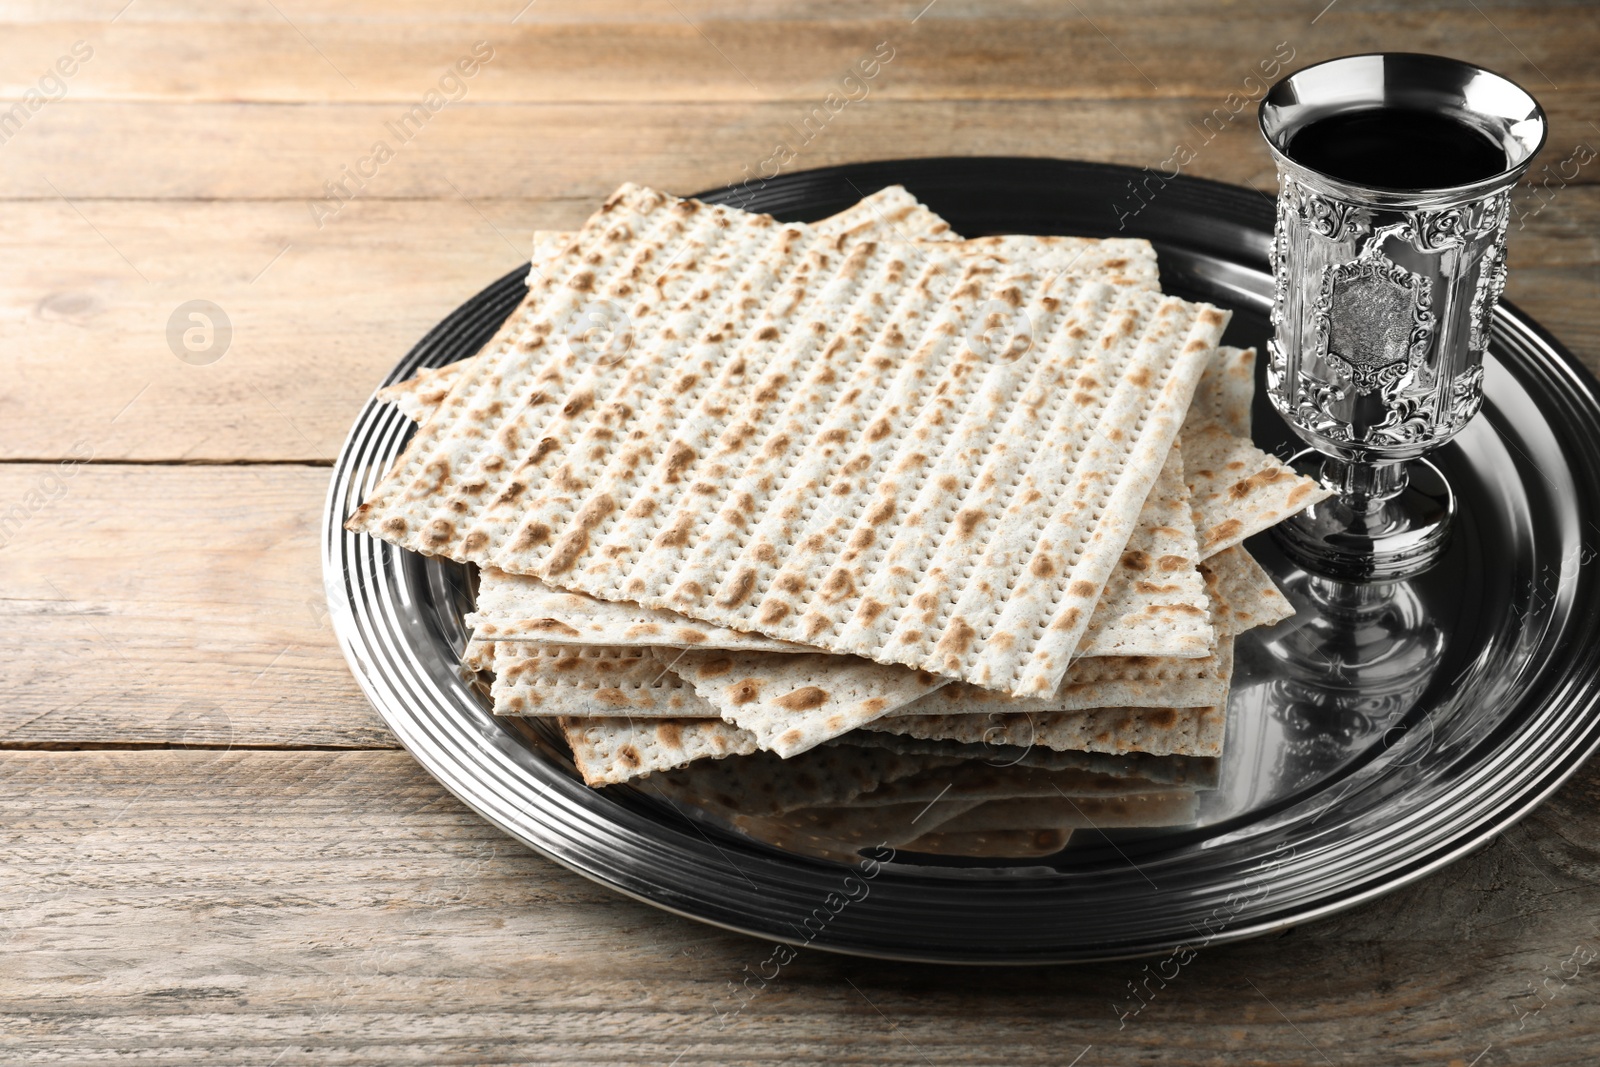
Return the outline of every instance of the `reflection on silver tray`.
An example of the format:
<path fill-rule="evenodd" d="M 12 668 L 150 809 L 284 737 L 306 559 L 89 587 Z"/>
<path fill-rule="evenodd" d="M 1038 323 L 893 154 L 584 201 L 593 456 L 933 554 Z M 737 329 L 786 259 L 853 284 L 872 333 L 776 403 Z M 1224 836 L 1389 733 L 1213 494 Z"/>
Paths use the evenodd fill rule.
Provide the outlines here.
<path fill-rule="evenodd" d="M 497 719 L 458 663 L 473 592 L 470 568 L 417 556 L 342 530 L 342 520 L 404 447 L 412 425 L 394 408 L 369 402 L 336 464 L 325 520 L 325 575 L 339 637 L 362 688 L 407 748 L 449 789 L 506 832 L 601 883 L 684 915 L 764 937 L 864 955 L 966 962 L 1039 962 L 1139 955 L 1254 935 L 1346 907 L 1408 882 L 1472 849 L 1543 800 L 1600 742 L 1594 678 L 1600 669 L 1595 570 L 1586 566 L 1600 542 L 1600 386 L 1536 326 L 1507 304 L 1495 317 L 1483 414 L 1436 457 L 1461 499 L 1461 516 L 1445 559 L 1423 578 L 1374 591 L 1327 585 L 1294 569 L 1261 537 L 1249 547 L 1301 610 L 1288 622 L 1241 635 L 1222 759 L 1090 757 L 1005 746 L 904 745 L 894 775 L 859 792 L 803 774 L 783 802 L 743 803 L 703 767 L 595 792 L 577 780 L 559 736 L 540 720 Z M 1236 308 L 1228 343 L 1261 346 L 1267 334 L 1272 206 L 1256 193 L 1189 179 L 1174 180 L 1131 219 L 1118 200 L 1134 171 L 1058 161 L 964 159 L 858 165 L 770 180 L 750 206 L 789 218 L 816 219 L 887 183 L 901 182 L 964 233 L 1118 233 L 1156 241 L 1166 290 Z M 434 330 L 394 369 L 389 381 L 472 354 L 520 298 L 520 269 L 480 293 Z M 1289 434 L 1262 401 L 1255 415 L 1257 444 L 1288 454 Z"/>

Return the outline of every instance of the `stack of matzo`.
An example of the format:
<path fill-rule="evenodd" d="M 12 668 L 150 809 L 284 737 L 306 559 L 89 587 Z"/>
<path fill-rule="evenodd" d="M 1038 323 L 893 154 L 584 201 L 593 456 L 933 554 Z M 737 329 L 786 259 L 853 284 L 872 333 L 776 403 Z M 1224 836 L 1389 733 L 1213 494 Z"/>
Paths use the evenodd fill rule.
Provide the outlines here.
<path fill-rule="evenodd" d="M 1248 443 L 1254 353 L 1219 346 L 1228 313 L 1161 294 L 1153 249 L 1144 241 L 1012 236 L 964 240 L 897 186 L 815 225 L 798 225 L 624 185 L 576 234 L 539 234 L 526 298 L 480 354 L 381 393 L 422 424 L 410 447 L 347 524 L 407 548 L 480 566 L 469 667 L 490 673 L 496 713 L 557 717 L 588 783 L 611 784 L 717 757 L 749 756 L 781 762 L 843 737 L 1023 745 L 1064 752 L 1215 756 L 1221 746 L 1235 634 L 1286 617 L 1288 604 L 1239 543 L 1319 498 L 1320 489 Z M 948 833 L 1006 830 L 987 815 Z"/>

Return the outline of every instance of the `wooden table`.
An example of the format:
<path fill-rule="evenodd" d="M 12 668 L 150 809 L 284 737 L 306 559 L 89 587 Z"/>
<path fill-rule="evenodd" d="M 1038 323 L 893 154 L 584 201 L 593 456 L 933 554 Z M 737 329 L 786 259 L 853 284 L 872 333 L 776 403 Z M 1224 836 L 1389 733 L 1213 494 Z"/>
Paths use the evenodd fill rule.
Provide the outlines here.
<path fill-rule="evenodd" d="M 1273 173 L 1252 124 L 1262 62 L 1381 49 L 1447 52 L 1509 73 L 1541 96 L 1554 120 L 1539 192 L 1521 194 L 1509 296 L 1600 367 L 1600 61 L 1595 9 L 1530 0 L 1271 2 L 943 0 L 882 4 L 781 0 L 751 9 L 733 0 L 405 0 L 2 0 L 0 78 L 19 108 L 1 112 L 0 612 L 0 1063 L 298 1064 L 586 1063 L 1227 1064 L 1594 1064 L 1600 1057 L 1600 912 L 1600 773 L 1592 768 L 1478 854 L 1378 903 L 1268 939 L 1207 951 L 1124 1025 L 1113 1008 L 1142 975 L 1140 964 L 978 972 L 872 963 L 805 953 L 736 1017 L 717 1018 L 768 948 L 624 900 L 524 850 L 472 816 L 399 749 L 354 685 L 328 629 L 315 544 L 329 465 L 359 405 L 392 364 L 439 316 L 527 256 L 531 230 L 574 226 L 623 179 L 687 193 L 755 173 L 862 57 L 892 49 L 875 80 L 800 147 L 788 170 L 884 156 L 1039 153 L 1155 166 L 1184 142 L 1201 145 L 1187 172 L 1273 191 Z M 195 299 L 220 306 L 232 333 L 182 337 Z"/>

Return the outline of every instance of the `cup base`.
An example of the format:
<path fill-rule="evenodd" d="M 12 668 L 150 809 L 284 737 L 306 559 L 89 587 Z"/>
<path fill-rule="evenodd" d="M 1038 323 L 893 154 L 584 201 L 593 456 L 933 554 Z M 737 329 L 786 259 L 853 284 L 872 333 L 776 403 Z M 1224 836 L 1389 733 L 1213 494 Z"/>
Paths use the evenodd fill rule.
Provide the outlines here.
<path fill-rule="evenodd" d="M 1274 539 L 1286 554 L 1309 573 L 1345 582 L 1392 582 L 1413 578 L 1433 566 L 1446 550 L 1456 503 L 1448 482 L 1433 464 L 1420 459 L 1404 464 L 1404 486 L 1384 498 L 1360 497 L 1347 491 L 1305 509 L 1274 528 Z M 1328 474 L 1329 456 L 1309 448 L 1287 461 L 1295 470 L 1335 489 L 1340 487 Z M 1343 482 L 1346 487 L 1352 482 L 1347 475 Z"/>

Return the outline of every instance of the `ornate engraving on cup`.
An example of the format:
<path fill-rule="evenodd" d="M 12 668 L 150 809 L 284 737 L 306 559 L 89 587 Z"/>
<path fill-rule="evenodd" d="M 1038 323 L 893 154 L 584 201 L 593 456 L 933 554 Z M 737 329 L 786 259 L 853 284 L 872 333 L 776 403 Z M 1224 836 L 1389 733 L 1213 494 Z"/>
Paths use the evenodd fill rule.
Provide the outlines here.
<path fill-rule="evenodd" d="M 1493 247 L 1481 268 L 1473 299 L 1471 314 L 1471 347 L 1481 349 L 1487 346 L 1494 309 L 1505 289 L 1507 273 L 1506 258 L 1506 238 L 1509 219 L 1510 193 L 1504 192 L 1485 205 L 1486 212 L 1490 213 L 1494 232 Z"/>
<path fill-rule="evenodd" d="M 1342 240 L 1348 230 L 1365 231 L 1368 219 L 1362 216 L 1354 205 L 1319 196 L 1301 188 L 1300 193 L 1300 208 L 1310 232 L 1330 240 Z"/>
<path fill-rule="evenodd" d="M 1463 424 L 1477 414 L 1482 405 L 1484 369 L 1482 365 L 1478 364 L 1459 375 L 1452 381 L 1451 392 L 1452 419 L 1459 424 Z"/>
<path fill-rule="evenodd" d="M 1349 459 L 1404 459 L 1421 455 L 1458 432 L 1481 405 L 1482 356 L 1493 311 L 1504 284 L 1504 246 L 1510 196 L 1505 190 L 1470 202 L 1409 209 L 1345 198 L 1282 166 L 1272 255 L 1275 286 L 1272 320 L 1276 331 L 1268 352 L 1268 386 L 1274 402 L 1308 442 Z"/>
<path fill-rule="evenodd" d="M 1348 263 L 1324 267 L 1320 292 L 1312 311 L 1318 355 L 1327 359 L 1341 379 L 1361 394 L 1392 386 L 1413 370 L 1432 339 L 1434 322 L 1430 309 L 1431 281 L 1379 256 L 1367 256 Z"/>

